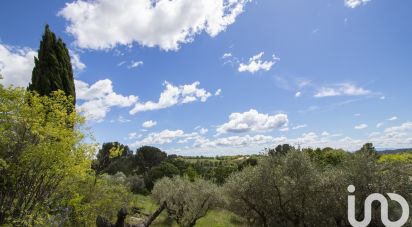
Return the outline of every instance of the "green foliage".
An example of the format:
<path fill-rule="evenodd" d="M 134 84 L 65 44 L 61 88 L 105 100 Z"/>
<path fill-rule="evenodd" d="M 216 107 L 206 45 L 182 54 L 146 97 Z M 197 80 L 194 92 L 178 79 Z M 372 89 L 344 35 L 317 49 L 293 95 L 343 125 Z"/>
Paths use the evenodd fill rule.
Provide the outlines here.
<path fill-rule="evenodd" d="M 166 161 L 172 164 L 177 167 L 179 171 L 181 176 L 182 176 L 186 169 L 188 168 L 189 164 L 189 163 L 182 158 L 176 157 L 170 157 L 170 155 Z"/>
<path fill-rule="evenodd" d="M 35 91 L 42 96 L 45 95 L 51 95 L 53 91 L 62 90 L 66 96 L 70 96 L 74 105 L 76 101 L 75 88 L 73 77 L 72 67 L 68 50 L 65 44 L 61 39 L 57 39 L 55 34 L 50 30 L 48 25 L 46 25 L 44 34 L 40 43 L 40 47 L 38 53 L 38 57 L 35 58 L 35 66 L 32 73 L 32 79 L 28 89 L 32 91 Z"/>
<path fill-rule="evenodd" d="M 288 153 L 288 152 L 293 150 L 296 149 L 292 146 L 288 144 L 282 144 L 284 145 L 279 145 L 274 149 L 268 149 L 268 154 L 273 155 L 284 155 Z"/>
<path fill-rule="evenodd" d="M 410 191 L 412 184 L 410 177 L 411 168 L 409 164 L 397 162 L 378 162 L 377 157 L 369 152 L 359 152 L 352 154 L 344 153 L 327 149 L 313 153 L 309 152 L 291 151 L 282 156 L 271 156 L 261 159 L 256 167 L 248 167 L 230 177 L 224 188 L 228 209 L 241 216 L 246 218 L 251 225 L 272 226 L 350 226 L 347 222 L 347 185 L 354 185 L 356 189 L 357 207 L 361 207 L 367 196 L 373 193 L 379 193 L 396 192 L 405 197 L 408 201 L 412 201 Z M 379 206 L 375 206 L 371 226 L 380 226 Z M 390 208 L 390 216 L 399 217 L 399 210 L 395 208 Z M 357 209 L 357 216 L 361 217 L 363 209 Z M 341 164 L 336 165 L 336 160 Z"/>
<path fill-rule="evenodd" d="M 60 211 L 60 215 L 54 217 L 56 223 L 60 226 L 94 226 L 98 215 L 104 216 L 113 222 L 115 222 L 118 210 L 123 207 L 128 207 L 133 198 L 132 194 L 127 186 L 127 178 L 122 172 L 114 175 L 110 175 L 104 174 L 96 178 L 90 174 L 83 177 L 74 177 L 65 182 L 64 187 L 59 187 L 59 194 L 61 197 L 60 207 L 64 209 Z"/>
<path fill-rule="evenodd" d="M 162 162 L 161 164 L 150 169 L 148 173 L 145 174 L 146 178 L 145 177 L 145 182 L 146 188 L 151 191 L 153 187 L 156 180 L 160 179 L 164 177 L 172 177 L 180 174 L 180 172 L 178 168 L 172 164 L 168 162 Z"/>
<path fill-rule="evenodd" d="M 132 176 L 128 176 L 126 180 L 127 180 L 127 184 L 132 192 L 137 194 L 141 194 L 145 195 L 149 194 L 149 190 L 148 192 L 145 182 L 144 177 L 137 175 L 130 175 Z"/>
<path fill-rule="evenodd" d="M 245 227 L 247 226 L 244 219 L 227 210 L 217 208 L 209 210 L 205 216 L 199 219 L 196 223 L 195 227 Z M 152 196 L 135 195 L 132 204 L 138 208 L 143 213 L 149 214 L 154 212 L 159 206 Z M 179 226 L 175 220 L 171 219 L 168 215 L 167 211 L 163 211 L 157 219 L 152 223 L 151 227 L 175 227 Z M 136 215 L 132 215 L 134 216 L 129 218 L 129 224 L 137 224 L 136 219 L 139 220 L 143 219 L 147 216 Z"/>
<path fill-rule="evenodd" d="M 212 206 L 216 199 L 216 194 L 217 190 L 216 185 L 202 179 L 197 179 L 193 182 L 183 177 L 178 176 L 173 178 L 163 178 L 156 183 L 152 192 L 155 199 L 160 203 L 166 202 L 167 206 L 166 208 L 169 216 L 175 219 L 178 224 L 183 227 L 190 227 L 195 225 L 198 219 L 205 216 L 207 212 Z"/>
<path fill-rule="evenodd" d="M 92 150 L 90 146 L 82 143 L 83 136 L 79 127 L 83 120 L 76 112 L 67 113 L 67 109 L 74 109 L 72 101 L 61 91 L 52 92 L 49 96 L 41 96 L 16 88 L 4 88 L 0 85 L 0 206 L 0 224 L 9 223 L 16 225 L 23 225 L 40 224 L 44 222 L 56 201 L 56 190 L 66 179 L 76 175 L 82 174 L 89 169 Z"/>
<path fill-rule="evenodd" d="M 143 173 L 147 172 L 153 167 L 158 165 L 167 158 L 167 154 L 159 149 L 154 147 L 148 146 L 144 146 L 137 149 L 135 159 L 137 163 L 140 168 L 140 172 L 144 172 Z"/>
<path fill-rule="evenodd" d="M 109 142 L 107 143 L 103 143 L 102 148 L 98 152 L 96 161 L 92 164 L 97 173 L 107 173 L 114 174 L 120 171 L 126 173 L 130 173 L 131 163 L 132 159 L 128 160 L 128 157 L 132 155 L 132 151 L 126 146 L 117 142 Z M 125 162 L 129 162 L 126 165 Z"/>
<path fill-rule="evenodd" d="M 375 148 L 372 143 L 367 143 L 362 146 L 362 148 L 357 152 L 363 153 L 369 155 L 378 155 L 378 154 Z"/>
<path fill-rule="evenodd" d="M 149 176 L 150 174 L 152 180 L 154 181 L 158 179 L 160 179 L 164 177 L 168 177 L 170 178 L 176 175 L 179 175 L 180 172 L 178 168 L 172 164 L 167 162 L 163 162 L 158 166 L 156 166 L 151 169 L 149 173 Z"/>
<path fill-rule="evenodd" d="M 342 150 L 335 150 L 331 148 L 328 148 L 320 149 L 319 148 L 314 150 L 312 149 L 304 149 L 303 151 L 308 154 L 312 161 L 313 161 L 318 165 L 322 167 L 332 166 L 336 166 L 342 164 L 345 159 L 349 154 L 346 152 Z"/>
<path fill-rule="evenodd" d="M 231 174 L 238 170 L 239 169 L 233 166 L 219 166 L 214 169 L 214 177 L 215 183 L 217 183 L 219 185 L 223 184 L 230 175 Z"/>
<path fill-rule="evenodd" d="M 390 162 L 399 162 L 412 164 L 412 153 L 410 152 L 405 152 L 405 153 L 387 154 L 381 155 L 379 159 L 380 164 L 381 163 Z"/>
<path fill-rule="evenodd" d="M 185 170 L 184 175 L 188 177 L 188 179 L 192 182 L 194 182 L 198 175 L 196 171 L 195 170 L 192 165 L 189 165 L 187 169 Z"/>

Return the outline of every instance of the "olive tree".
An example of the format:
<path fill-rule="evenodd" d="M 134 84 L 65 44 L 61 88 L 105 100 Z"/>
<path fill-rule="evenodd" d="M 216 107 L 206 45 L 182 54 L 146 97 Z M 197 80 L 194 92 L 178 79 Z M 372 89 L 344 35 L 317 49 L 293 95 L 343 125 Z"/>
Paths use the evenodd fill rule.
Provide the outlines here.
<path fill-rule="evenodd" d="M 163 178 L 156 182 L 152 192 L 155 199 L 161 204 L 166 203 L 166 209 L 170 217 L 174 218 L 179 225 L 185 227 L 190 227 L 195 225 L 198 219 L 206 215 L 207 211 L 211 208 L 214 203 L 217 190 L 217 186 L 212 183 L 202 179 L 197 179 L 193 182 L 186 178 L 178 176 L 171 178 Z"/>
<path fill-rule="evenodd" d="M 228 203 L 228 208 L 234 212 L 246 218 L 252 224 L 266 226 L 296 226 L 307 225 L 310 221 L 317 218 L 317 214 L 312 212 L 315 203 L 314 196 L 316 192 L 318 178 L 317 173 L 306 154 L 296 151 L 291 151 L 283 156 L 270 156 L 261 160 L 257 166 L 245 168 L 242 172 L 236 173 L 229 178 L 224 190 Z"/>
<path fill-rule="evenodd" d="M 357 152 L 352 154 L 340 155 L 341 150 L 326 152 L 337 152 L 340 161 L 325 165 L 325 162 L 309 156 L 309 152 L 291 151 L 283 156 L 270 156 L 262 158 L 255 167 L 247 167 L 242 171 L 232 175 L 224 186 L 224 191 L 227 208 L 237 214 L 246 218 L 251 225 L 270 226 L 287 226 L 300 227 L 331 226 L 344 227 L 349 226 L 347 215 L 347 197 L 350 193 L 346 190 L 350 184 L 356 187 L 355 193 L 356 199 L 356 218 L 361 221 L 364 211 L 364 201 L 372 193 L 386 194 L 391 192 L 398 193 L 410 202 L 412 201 L 410 189 L 412 185 L 411 180 L 411 167 L 401 162 L 378 162 L 378 155 L 372 152 Z M 380 219 L 380 203 L 373 203 L 372 226 L 382 226 Z M 390 217 L 400 217 L 400 207 L 390 203 L 389 208 Z"/>

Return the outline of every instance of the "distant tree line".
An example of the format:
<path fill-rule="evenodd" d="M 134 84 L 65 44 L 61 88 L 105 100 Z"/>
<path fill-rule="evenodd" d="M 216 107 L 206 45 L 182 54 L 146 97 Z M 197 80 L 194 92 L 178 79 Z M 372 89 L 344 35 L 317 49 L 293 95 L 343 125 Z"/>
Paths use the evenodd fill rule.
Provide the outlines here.
<path fill-rule="evenodd" d="M 103 144 L 99 150 L 96 157 L 92 164 L 92 168 L 99 174 L 106 174 L 113 175 L 120 172 L 124 174 L 130 182 L 131 190 L 136 193 L 148 194 L 152 189 L 156 181 L 164 177 L 184 176 L 193 181 L 197 178 L 208 180 L 221 186 L 230 174 L 240 170 L 247 166 L 257 164 L 257 158 L 250 158 L 238 160 L 232 157 L 231 159 L 217 158 L 208 158 L 200 157 L 196 158 L 192 157 L 188 158 L 175 155 L 169 155 L 155 147 L 147 146 L 143 146 L 137 149 L 133 152 L 129 147 L 118 142 L 109 142 Z"/>

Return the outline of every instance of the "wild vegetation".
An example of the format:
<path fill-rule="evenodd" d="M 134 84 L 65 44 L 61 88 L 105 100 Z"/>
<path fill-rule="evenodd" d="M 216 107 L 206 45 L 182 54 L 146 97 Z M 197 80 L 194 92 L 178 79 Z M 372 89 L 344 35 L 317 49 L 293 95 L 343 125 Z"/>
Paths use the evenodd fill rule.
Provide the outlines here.
<path fill-rule="evenodd" d="M 277 146 L 258 155 L 218 157 L 185 157 L 169 154 L 155 147 L 144 146 L 133 151 L 128 146 L 115 142 L 103 143 L 95 155 L 96 146 L 85 142 L 84 119 L 75 112 L 73 77 L 66 47 L 46 26 L 29 90 L 0 86 L 0 226 L 96 226 L 204 226 L 239 226 L 348 227 L 347 206 L 348 185 L 354 185 L 357 205 L 356 217 L 363 218 L 363 201 L 372 193 L 396 192 L 404 197 L 408 202 L 412 201 L 411 187 L 412 153 L 379 154 L 369 142 L 353 153 L 331 148 L 296 148 L 287 144 Z M 379 204 L 373 204 L 372 226 L 381 226 Z M 400 208 L 394 204 L 390 204 L 390 215 L 397 218 L 400 214 Z"/>

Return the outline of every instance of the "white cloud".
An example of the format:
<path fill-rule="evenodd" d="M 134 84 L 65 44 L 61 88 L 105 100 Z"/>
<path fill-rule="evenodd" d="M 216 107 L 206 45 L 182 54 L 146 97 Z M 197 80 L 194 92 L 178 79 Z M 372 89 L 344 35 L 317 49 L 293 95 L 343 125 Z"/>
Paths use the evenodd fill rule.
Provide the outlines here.
<path fill-rule="evenodd" d="M 75 80 L 76 91 L 76 95 L 78 100 L 83 100 L 84 102 L 78 106 L 78 110 L 83 113 L 87 119 L 98 121 L 102 121 L 106 114 L 110 111 L 111 107 L 129 107 L 138 101 L 138 97 L 133 95 L 125 96 L 118 94 L 113 91 L 112 81 L 108 79 L 103 79 L 105 80 L 100 80 L 95 83 L 91 85 L 79 80 Z"/>
<path fill-rule="evenodd" d="M 192 154 L 203 155 L 209 155 L 213 156 L 217 155 L 238 154 L 246 154 L 257 153 L 268 147 L 274 147 L 280 144 L 288 143 L 294 146 L 317 148 L 331 147 L 351 151 L 358 150 L 364 144 L 371 141 L 377 148 L 401 148 L 412 147 L 412 122 L 407 122 L 395 127 L 388 128 L 380 132 L 372 132 L 365 138 L 354 138 L 340 134 L 331 133 L 326 131 L 319 134 L 312 132 L 306 132 L 295 138 L 277 137 L 259 134 L 254 136 L 249 135 L 222 137 L 212 139 L 204 137 L 195 133 L 178 136 L 178 138 L 185 137 L 176 143 L 181 144 L 193 141 L 192 146 L 186 146 L 178 148 L 180 154 L 194 155 Z"/>
<path fill-rule="evenodd" d="M 360 130 L 368 128 L 368 125 L 366 124 L 359 124 L 361 125 L 356 125 L 354 128 L 358 130 Z"/>
<path fill-rule="evenodd" d="M 281 60 L 274 55 L 273 55 L 271 60 L 262 61 L 261 58 L 263 57 L 264 53 L 265 52 L 260 52 L 260 53 L 254 56 L 249 59 L 248 63 L 240 63 L 238 69 L 239 72 L 246 72 L 255 73 L 261 70 L 268 71 L 269 71 L 276 62 Z"/>
<path fill-rule="evenodd" d="M 215 96 L 219 96 L 221 94 L 222 90 L 220 89 L 218 89 L 217 91 L 216 89 Z"/>
<path fill-rule="evenodd" d="M 127 61 L 122 61 L 118 63 L 117 66 L 119 66 L 119 67 L 125 64 L 126 62 Z"/>
<path fill-rule="evenodd" d="M 405 123 L 401 124 L 403 125 L 387 128 L 384 131 L 384 132 L 389 133 L 395 132 L 399 132 L 412 131 L 412 122 L 407 122 Z"/>
<path fill-rule="evenodd" d="M 34 66 L 34 57 L 37 56 L 37 52 L 29 48 L 23 48 L 4 45 L 0 43 L 0 73 L 3 77 L 3 79 L 0 79 L 0 83 L 6 86 L 12 85 L 22 87 L 26 87 L 31 80 L 32 70 Z"/>
<path fill-rule="evenodd" d="M 147 128 L 151 128 L 157 125 L 157 122 L 156 121 L 148 120 L 150 121 L 146 121 L 142 123 L 142 127 Z"/>
<path fill-rule="evenodd" d="M 242 13 L 248 0 L 181 0 L 177 1 L 161 0 L 154 1 L 152 0 L 119 0 L 115 1 L 103 0 L 95 0 L 89 1 L 79 0 L 68 4 L 57 14 L 66 19 L 69 23 L 66 31 L 74 36 L 77 44 L 80 48 L 101 49 L 113 48 L 117 45 L 132 45 L 135 41 L 141 45 L 151 47 L 158 46 L 162 49 L 167 50 L 177 50 L 180 44 L 192 42 L 197 34 L 205 32 L 213 38 L 228 27 L 235 22 L 237 16 Z"/>
<path fill-rule="evenodd" d="M 110 120 L 110 123 L 117 123 L 115 122 L 120 123 L 127 123 L 131 121 L 130 119 L 124 118 L 124 117 L 120 115 L 117 119 Z"/>
<path fill-rule="evenodd" d="M 86 67 L 86 66 L 80 59 L 80 58 L 79 54 L 75 53 L 75 52 L 70 50 L 69 52 L 70 54 L 72 67 L 74 71 L 83 71 Z"/>
<path fill-rule="evenodd" d="M 0 44 L 0 73 L 3 77 L 0 83 L 6 86 L 12 85 L 20 87 L 27 87 L 31 81 L 32 71 L 34 67 L 34 58 L 37 57 L 37 51 L 27 47 L 21 47 L 11 46 Z M 86 65 L 80 60 L 80 56 L 76 53 L 70 49 L 70 55 L 72 67 L 74 71 L 81 71 L 85 69 Z"/>
<path fill-rule="evenodd" d="M 287 132 L 291 129 L 289 127 L 285 127 L 280 129 L 279 130 L 279 131 L 283 132 Z"/>
<path fill-rule="evenodd" d="M 354 116 L 356 117 L 360 117 L 362 115 L 359 113 L 355 113 Z"/>
<path fill-rule="evenodd" d="M 149 101 L 144 103 L 138 102 L 130 112 L 130 114 L 135 114 L 139 112 L 149 111 L 162 109 L 170 107 L 179 104 L 183 104 L 192 102 L 197 101 L 205 102 L 211 95 L 211 93 L 202 88 L 198 88 L 201 82 L 195 82 L 192 84 L 187 85 L 175 86 L 167 81 L 163 84 L 166 86 L 165 90 L 161 93 L 158 102 Z"/>
<path fill-rule="evenodd" d="M 302 93 L 299 91 L 300 92 L 296 92 L 295 97 L 301 97 Z"/>
<path fill-rule="evenodd" d="M 371 94 L 371 91 L 365 89 L 354 85 L 349 83 L 343 83 L 330 87 L 324 87 L 320 88 L 314 96 L 315 97 L 320 98 L 324 97 L 343 96 L 359 96 Z"/>
<path fill-rule="evenodd" d="M 330 133 L 326 131 L 325 131 L 321 133 L 321 135 L 327 137 L 325 136 L 330 136 Z"/>
<path fill-rule="evenodd" d="M 140 141 L 138 141 L 138 143 L 140 146 L 144 145 L 163 144 L 170 143 L 177 138 L 181 137 L 184 135 L 184 131 L 180 130 L 164 130 L 158 133 L 150 133 L 147 137 Z"/>
<path fill-rule="evenodd" d="M 396 116 L 394 116 L 386 120 L 390 121 L 394 121 L 398 119 L 398 117 Z"/>
<path fill-rule="evenodd" d="M 350 8 L 355 8 L 359 6 L 364 5 L 370 1 L 371 0 L 345 0 L 345 5 Z"/>
<path fill-rule="evenodd" d="M 131 139 L 129 140 L 134 139 L 135 139 L 137 135 L 137 133 L 135 132 L 130 133 L 128 135 L 128 139 Z"/>
<path fill-rule="evenodd" d="M 130 147 L 134 147 L 133 148 L 146 145 L 160 145 L 172 143 L 178 139 L 183 139 L 178 142 L 181 143 L 185 143 L 191 140 L 197 139 L 199 137 L 198 133 L 194 132 L 194 133 L 187 134 L 182 130 L 171 130 L 167 129 L 160 132 L 157 132 L 151 133 L 143 139 L 130 144 Z"/>
<path fill-rule="evenodd" d="M 208 131 L 208 129 L 206 128 L 200 128 L 199 133 L 202 134 L 202 135 L 207 133 Z"/>
<path fill-rule="evenodd" d="M 141 65 L 143 65 L 143 61 L 131 61 L 130 65 L 128 67 L 129 69 L 134 68 L 136 68 L 140 66 Z"/>
<path fill-rule="evenodd" d="M 238 65 L 240 63 L 237 57 L 236 57 L 231 53 L 224 53 L 221 58 L 224 62 L 224 64 L 228 64 L 232 66 Z"/>
<path fill-rule="evenodd" d="M 385 124 L 381 122 L 382 123 L 378 123 L 376 126 L 376 128 L 380 128 Z"/>
<path fill-rule="evenodd" d="M 225 147 L 248 147 L 256 145 L 261 145 L 270 144 L 281 143 L 287 140 L 285 137 L 280 137 L 276 138 L 271 136 L 261 135 L 255 135 L 253 136 L 247 135 L 243 136 L 233 136 L 221 138 L 219 138 L 212 140 L 205 138 L 199 138 L 195 141 L 193 146 L 195 147 L 202 148 Z"/>
<path fill-rule="evenodd" d="M 301 78 L 297 78 L 295 82 L 297 87 L 299 88 L 303 88 L 311 85 L 312 83 L 311 81 L 306 79 Z"/>
<path fill-rule="evenodd" d="M 308 126 L 305 124 L 301 124 L 303 125 L 298 125 L 292 128 L 293 130 L 302 129 L 300 128 L 305 128 Z"/>
<path fill-rule="evenodd" d="M 223 59 L 230 58 L 233 56 L 232 53 L 224 53 L 221 58 Z"/>
<path fill-rule="evenodd" d="M 229 116 L 229 120 L 227 123 L 220 125 L 217 129 L 217 133 L 221 134 L 229 132 L 236 133 L 250 132 L 269 131 L 276 129 L 285 128 L 288 124 L 288 116 L 285 114 L 278 114 L 274 115 L 262 114 L 252 108 L 248 111 L 243 113 L 233 113 Z"/>
<path fill-rule="evenodd" d="M 275 137 L 267 135 L 257 135 L 253 136 L 249 135 L 224 137 L 211 140 L 207 138 L 201 137 L 195 140 L 193 144 L 193 148 L 203 148 L 210 152 L 213 148 L 220 150 L 223 148 L 243 148 L 249 153 L 254 151 L 257 152 L 265 148 L 278 146 L 276 145 L 287 143 L 296 146 L 300 145 L 302 147 L 333 147 L 349 149 L 349 150 L 358 149 L 363 142 L 359 140 L 351 140 L 355 143 L 346 143 L 351 138 L 341 138 L 341 136 L 337 134 L 332 134 L 325 132 L 320 135 L 313 132 L 307 132 L 309 133 L 304 133 L 299 137 L 295 138 L 279 137 Z"/>
<path fill-rule="evenodd" d="M 386 148 L 407 148 L 412 147 L 412 122 L 406 122 L 398 126 L 387 128 L 382 132 L 381 133 L 377 133 L 371 134 L 371 138 L 369 138 L 370 142 L 374 142 L 375 147 Z"/>

